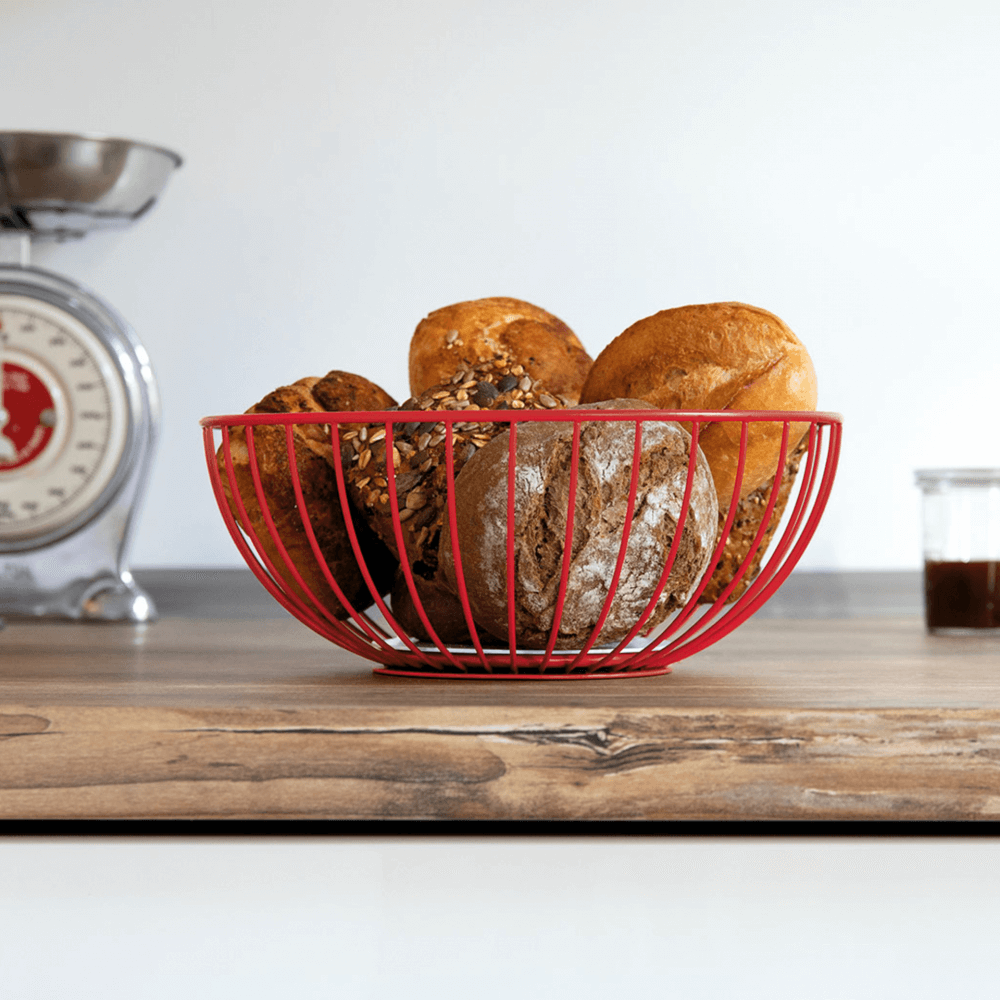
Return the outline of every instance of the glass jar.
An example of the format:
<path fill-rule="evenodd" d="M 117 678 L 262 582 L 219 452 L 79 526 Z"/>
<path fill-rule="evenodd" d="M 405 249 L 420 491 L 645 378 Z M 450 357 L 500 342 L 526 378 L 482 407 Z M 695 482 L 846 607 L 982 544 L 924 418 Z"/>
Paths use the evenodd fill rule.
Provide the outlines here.
<path fill-rule="evenodd" d="M 942 469 L 916 471 L 916 481 L 923 495 L 924 604 L 927 629 L 934 634 L 980 634 L 985 629 L 1000 629 L 1000 469 Z"/>

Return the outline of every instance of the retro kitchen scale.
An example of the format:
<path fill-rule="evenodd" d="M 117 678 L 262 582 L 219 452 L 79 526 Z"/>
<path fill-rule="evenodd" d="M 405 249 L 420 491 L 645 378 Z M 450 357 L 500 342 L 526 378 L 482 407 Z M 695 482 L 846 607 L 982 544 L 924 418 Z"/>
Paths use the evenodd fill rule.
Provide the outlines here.
<path fill-rule="evenodd" d="M 167 149 L 104 136 L 0 131 L 0 529 L 0 614 L 140 622 L 155 618 L 154 604 L 129 573 L 125 560 L 136 513 L 146 487 L 159 418 L 157 389 L 147 355 L 136 335 L 108 303 L 66 277 L 29 265 L 31 243 L 82 237 L 92 231 L 127 227 L 152 208 L 181 158 Z"/>

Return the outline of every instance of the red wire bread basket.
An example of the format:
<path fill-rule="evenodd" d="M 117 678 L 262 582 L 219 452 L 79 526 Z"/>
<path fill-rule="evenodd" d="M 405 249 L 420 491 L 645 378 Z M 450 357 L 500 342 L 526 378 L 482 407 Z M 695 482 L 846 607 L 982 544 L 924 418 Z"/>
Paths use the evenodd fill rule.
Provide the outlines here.
<path fill-rule="evenodd" d="M 449 598 L 465 635 L 448 641 L 421 595 L 420 567 L 407 553 L 407 524 L 424 498 L 414 501 L 397 469 L 400 450 L 417 437 L 412 413 L 405 410 L 228 415 L 202 419 L 205 454 L 215 497 L 232 539 L 259 581 L 293 616 L 340 647 L 379 664 L 376 673 L 422 677 L 480 679 L 557 679 L 647 676 L 669 672 L 671 664 L 705 649 L 744 622 L 774 594 L 799 560 L 818 525 L 833 485 L 841 443 L 842 419 L 837 413 L 768 411 L 688 411 L 570 408 L 562 410 L 509 410 L 480 415 L 499 433 L 487 471 L 501 494 L 494 516 L 505 554 L 489 573 L 469 555 L 489 526 L 463 532 L 463 476 L 456 454 L 470 415 L 461 411 L 434 411 L 432 424 L 419 425 L 421 442 L 443 444 L 438 509 L 450 567 Z M 592 627 L 567 641 L 562 627 L 579 601 L 576 556 L 594 529 L 581 498 L 602 472 L 587 449 L 588 434 L 611 427 L 625 439 L 631 458 L 619 472 L 620 495 L 610 498 L 623 510 L 612 538 L 604 537 L 603 590 L 596 601 Z M 532 553 L 525 540 L 538 527 L 518 519 L 519 502 L 532 488 L 525 457 L 532 423 L 541 421 L 567 443 L 561 490 L 545 498 L 549 584 L 548 608 L 526 644 L 517 588 Z M 725 507 L 711 496 L 716 524 L 695 577 L 666 602 L 686 531 L 696 520 L 693 497 L 704 485 L 706 462 L 697 442 L 720 423 L 733 443 L 732 495 Z M 664 424 L 683 427 L 686 453 L 676 484 L 672 538 L 652 555 L 640 553 L 646 589 L 635 590 L 632 545 L 660 515 L 646 501 L 652 472 L 644 449 Z M 328 503 L 337 508 L 363 587 L 351 599 L 323 556 L 295 435 L 305 431 L 322 442 L 331 476 Z M 385 458 L 380 469 L 385 536 L 394 553 L 395 588 L 391 599 L 362 543 L 358 506 L 348 487 L 369 450 L 366 443 L 381 442 Z M 763 424 L 777 442 L 777 460 L 763 485 L 741 502 L 749 442 Z M 276 510 L 261 461 L 263 435 L 281 448 L 288 510 Z M 504 621 L 484 627 L 470 594 L 485 587 L 506 596 Z M 282 525 L 289 517 L 323 578 L 319 586 L 305 577 L 301 553 L 291 554 Z M 632 618 L 609 637 L 608 626 L 628 588 Z M 731 538 L 751 503 L 757 517 L 735 553 Z M 410 604 L 407 628 L 393 607 L 404 599 Z M 556 495 L 562 496 L 562 510 L 551 509 Z"/>

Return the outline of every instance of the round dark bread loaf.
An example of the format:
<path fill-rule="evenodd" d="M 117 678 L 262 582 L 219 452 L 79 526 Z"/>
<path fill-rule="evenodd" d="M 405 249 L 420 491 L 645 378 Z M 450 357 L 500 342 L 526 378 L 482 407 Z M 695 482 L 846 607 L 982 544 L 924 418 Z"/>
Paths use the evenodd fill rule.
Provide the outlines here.
<path fill-rule="evenodd" d="M 462 410 L 470 419 L 453 423 L 452 456 L 456 475 L 468 460 L 493 437 L 506 429 L 507 423 L 482 418 L 483 412 L 511 409 L 555 409 L 563 405 L 509 355 L 500 355 L 490 360 L 461 368 L 449 381 L 435 386 L 399 406 L 400 411 L 415 411 L 413 420 L 394 424 L 392 459 L 405 554 L 414 573 L 430 581 L 437 575 L 440 532 L 446 516 L 447 480 L 446 425 L 432 416 L 435 410 Z M 389 494 L 384 423 L 376 423 L 342 435 L 348 491 L 353 504 L 363 512 L 370 526 L 394 553 L 398 552 Z"/>
<path fill-rule="evenodd" d="M 518 425 L 514 490 L 514 608 L 517 646 L 543 649 L 550 639 L 562 569 L 568 508 L 573 426 L 570 422 L 525 422 Z M 581 430 L 569 576 L 555 648 L 579 648 L 588 640 L 603 611 L 625 528 L 635 442 L 635 421 L 587 421 Z M 691 443 L 690 435 L 676 422 L 643 421 L 639 477 L 625 560 L 598 643 L 615 643 L 633 630 L 656 592 L 681 512 Z M 508 637 L 507 528 L 509 430 L 490 441 L 468 461 L 455 482 L 459 553 L 465 586 L 476 623 L 494 635 Z M 717 532 L 718 507 L 709 466 L 698 451 L 686 521 L 669 579 L 643 630 L 652 629 L 683 604 L 708 569 Z M 446 526 L 440 552 L 444 577 L 453 590 L 458 588 L 453 541 Z M 632 399 L 615 399 L 580 409 L 648 409 L 648 404 Z"/>
<path fill-rule="evenodd" d="M 293 426 L 293 448 L 306 512 L 324 562 L 354 610 L 364 610 L 374 602 L 358 565 L 349 538 L 337 489 L 329 431 L 326 424 L 304 423 Z M 313 552 L 295 496 L 284 425 L 260 425 L 250 429 L 265 503 L 281 544 L 309 593 L 339 620 L 350 616 L 328 582 Z M 322 378 L 308 377 L 274 390 L 245 412 L 249 413 L 313 413 L 333 410 L 382 409 L 395 405 L 392 397 L 374 383 L 351 373 L 332 371 Z M 253 484 L 246 426 L 235 426 L 229 431 L 233 476 L 248 517 L 241 516 L 227 473 L 223 445 L 218 449 L 216 458 L 231 511 L 245 531 L 252 533 L 285 587 L 311 607 L 312 602 L 299 584 L 271 534 Z M 360 516 L 352 511 L 352 521 L 366 566 L 380 595 L 389 593 L 397 562 Z"/>
<path fill-rule="evenodd" d="M 492 297 L 458 303 L 435 310 L 419 323 L 412 337 L 409 354 L 410 391 L 415 396 L 438 384 L 448 381 L 456 370 L 507 354 L 548 387 L 548 391 L 576 404 L 592 360 L 575 334 L 564 322 L 542 308 L 516 298 Z"/>

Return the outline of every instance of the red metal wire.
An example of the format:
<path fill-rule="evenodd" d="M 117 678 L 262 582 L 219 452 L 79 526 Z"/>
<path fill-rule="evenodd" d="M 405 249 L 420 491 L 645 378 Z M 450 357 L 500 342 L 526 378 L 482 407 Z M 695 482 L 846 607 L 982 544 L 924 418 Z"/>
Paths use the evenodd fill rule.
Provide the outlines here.
<path fill-rule="evenodd" d="M 657 652 L 656 645 L 678 632 L 678 637 L 667 649 L 671 651 L 690 643 L 690 637 L 707 624 L 722 609 L 723 601 L 718 599 L 708 610 L 702 607 L 700 611 L 698 601 L 707 586 L 716 565 L 722 554 L 736 515 L 737 503 L 741 491 L 744 472 L 749 422 L 742 422 L 738 460 L 728 512 L 715 549 L 712 554 L 709 568 L 684 606 L 667 626 L 651 649 L 634 653 L 628 666 L 662 672 L 671 662 L 680 657 Z M 627 643 L 632 642 L 641 629 L 636 626 L 615 650 L 620 655 Z M 695 420 L 692 424 L 692 437 L 699 428 L 700 422 Z M 683 633 L 679 630 L 692 618 L 692 623 Z M 695 453 L 693 446 L 689 466 Z"/>
<path fill-rule="evenodd" d="M 352 509 L 347 494 L 342 464 L 339 460 L 334 462 L 334 470 L 338 496 L 351 549 L 373 603 L 381 610 L 386 608 L 364 558 L 352 516 L 348 516 Z M 386 641 L 386 634 L 366 615 L 348 606 L 351 618 L 362 632 L 362 636 L 372 642 L 392 659 L 394 650 Z M 333 456 L 340 456 L 341 442 L 339 430 L 339 422 L 331 422 L 330 427 L 330 441 Z"/>
<path fill-rule="evenodd" d="M 233 500 L 239 519 L 246 528 L 242 529 L 232 511 L 226 498 L 215 456 L 214 436 L 211 427 L 205 427 L 205 445 L 214 492 L 230 533 L 251 569 L 269 592 L 292 614 L 317 633 L 353 652 L 365 655 L 365 650 L 352 641 L 352 637 L 331 629 L 328 622 L 317 616 L 286 583 L 265 551 L 254 529 L 235 477 L 228 429 L 223 427 L 222 440 L 223 457 Z M 256 460 L 252 431 L 247 435 L 249 464 L 257 500 L 271 538 L 287 566 L 293 565 L 279 537 L 267 504 Z M 308 592 L 297 570 L 293 566 L 293 577 L 302 588 Z M 253 543 L 252 549 L 246 539 Z"/>
<path fill-rule="evenodd" d="M 580 446 L 582 423 L 574 423 L 568 492 L 565 533 L 563 545 L 563 556 L 559 584 L 550 632 L 544 655 L 538 667 L 540 672 L 544 672 L 550 663 L 558 636 L 567 594 L 567 587 L 572 560 Z M 508 560 L 508 574 L 512 576 L 514 568 L 512 562 Z"/>
<path fill-rule="evenodd" d="M 393 439 L 392 424 L 388 421 L 385 426 L 386 431 L 385 442 L 387 490 L 390 500 L 390 507 L 394 536 L 400 557 L 400 564 L 411 599 L 420 619 L 430 638 L 446 662 L 454 668 L 464 672 L 465 668 L 441 640 L 428 617 L 418 594 L 410 565 L 405 557 L 406 549 L 398 505 L 398 498 L 395 485 L 395 470 L 393 456 Z M 420 651 L 387 612 L 383 611 L 384 616 L 394 628 L 402 642 L 423 662 L 433 669 L 441 670 L 441 663 Z M 446 432 L 450 438 L 450 428 L 446 428 Z M 448 459 L 452 458 L 449 446 Z"/>
<path fill-rule="evenodd" d="M 473 618 L 471 606 L 468 599 L 461 553 L 457 520 L 457 507 L 455 495 L 455 477 L 452 427 L 449 422 L 446 426 L 445 454 L 446 460 L 447 494 L 446 501 L 449 533 L 452 549 L 452 562 L 455 574 L 459 600 L 463 611 L 463 615 L 480 664 L 486 673 L 492 673 L 492 663 L 485 653 Z M 463 673 L 468 672 L 464 661 L 460 661 L 460 668 Z"/>
<path fill-rule="evenodd" d="M 343 607 L 372 640 L 378 641 L 378 636 L 366 626 L 359 614 L 352 606 L 329 570 L 312 526 L 304 496 L 295 454 L 293 425 L 287 424 L 285 428 L 286 449 L 291 480 L 298 510 L 314 557 L 326 581 Z M 329 621 L 331 631 L 350 642 L 350 648 L 358 648 L 354 636 L 315 596 L 302 579 L 297 569 L 291 567 L 296 582 L 309 597 L 320 614 Z M 251 463 L 259 500 L 264 502 L 252 448 Z M 353 550 L 359 565 L 365 565 L 356 537 L 353 532 Z M 377 602 L 381 602 L 365 566 L 365 573 L 368 585 Z M 273 524 L 269 519 L 273 543 L 281 547 L 281 541 Z M 345 524 L 350 520 L 350 508 L 342 508 Z M 283 552 L 285 563 L 289 563 L 287 553 Z"/>
<path fill-rule="evenodd" d="M 508 447 L 508 464 L 506 522 L 506 569 L 508 628 L 508 639 L 510 654 L 510 667 L 513 674 L 518 672 L 517 654 L 515 586 L 516 588 L 515 541 L 516 537 L 515 522 L 515 503 L 514 499 L 516 470 L 517 425 L 515 421 L 509 428 Z"/>
<path fill-rule="evenodd" d="M 635 423 L 635 432 L 629 490 L 621 540 L 615 566 L 609 583 L 608 590 L 601 612 L 591 634 L 577 656 L 568 667 L 570 671 L 577 669 L 586 658 L 598 640 L 614 600 L 627 552 L 628 541 L 631 535 L 631 529 L 637 496 L 640 467 L 642 434 L 642 421 L 638 419 Z"/>
<path fill-rule="evenodd" d="M 631 629 L 619 642 L 611 653 L 602 659 L 589 665 L 589 672 L 594 673 L 608 663 L 618 663 L 627 647 L 641 631 L 643 627 L 653 613 L 661 597 L 673 567 L 689 509 L 690 499 L 696 468 L 696 457 L 698 453 L 698 436 L 700 425 L 699 421 L 693 421 L 684 494 L 680 513 L 665 563 L 657 586 L 645 609 Z M 742 476 L 744 447 L 738 466 L 736 481 L 738 489 Z M 709 576 L 707 571 L 703 578 L 703 586 Z M 640 667 L 639 657 L 634 665 Z M 717 556 L 713 555 L 713 565 Z"/>
<path fill-rule="evenodd" d="M 638 659 L 644 663 L 651 659 L 659 663 L 674 662 L 665 659 L 663 654 L 673 653 L 684 644 L 691 644 L 701 649 L 730 630 L 726 625 L 729 615 L 725 616 L 710 627 L 705 626 L 723 609 L 729 597 L 743 579 L 757 552 L 773 512 L 787 458 L 789 422 L 785 420 L 776 471 L 766 508 L 757 531 L 740 566 L 710 608 L 682 638 L 647 657 L 639 655 Z M 747 437 L 749 425 L 745 422 L 741 430 L 741 453 L 728 517 L 716 552 L 720 554 L 725 545 L 741 493 Z M 700 588 L 702 593 L 710 575 L 706 573 Z"/>
<path fill-rule="evenodd" d="M 343 648 L 382 665 L 376 672 L 442 678 L 540 680 L 647 676 L 669 672 L 670 665 L 713 644 L 746 620 L 774 594 L 797 563 L 815 531 L 830 496 L 840 453 L 843 418 L 834 413 L 769 411 L 567 410 L 490 411 L 477 413 L 477 420 L 508 424 L 506 529 L 507 649 L 483 644 L 469 599 L 460 544 L 452 424 L 471 419 L 466 411 L 434 411 L 435 421 L 445 424 L 446 524 L 450 539 L 456 593 L 468 630 L 472 647 L 450 646 L 441 639 L 423 605 L 407 557 L 393 462 L 394 427 L 413 418 L 409 411 L 359 411 L 332 413 L 248 414 L 206 417 L 201 422 L 211 485 L 229 534 L 254 574 L 282 606 L 311 629 Z M 517 433 L 519 424 L 536 420 L 573 424 L 563 555 L 550 632 L 543 650 L 518 649 L 515 592 Z M 626 514 L 614 566 L 598 619 L 579 650 L 557 650 L 558 633 L 568 596 L 583 421 L 628 421 L 635 432 Z M 656 588 L 627 635 L 610 648 L 597 646 L 623 572 L 638 493 L 644 425 L 656 421 L 678 421 L 692 430 L 681 513 Z M 650 641 L 634 644 L 659 603 L 675 562 L 691 498 L 701 429 L 712 422 L 741 423 L 738 462 L 729 509 L 707 571 L 684 604 Z M 399 624 L 376 585 L 355 530 L 341 450 L 343 424 L 377 424 L 385 427 L 385 470 L 391 522 L 403 579 L 430 642 L 415 641 Z M 338 497 L 350 546 L 372 602 L 389 630 L 350 602 L 324 560 L 307 507 L 303 485 L 295 459 L 294 426 L 309 424 L 328 425 Z M 744 477 L 750 428 L 761 422 L 782 423 L 781 445 L 762 519 L 745 559 L 717 599 L 710 604 L 698 604 L 731 531 Z M 253 427 L 282 426 L 291 484 L 309 546 L 327 584 L 345 611 L 343 619 L 315 596 L 283 544 L 268 499 L 259 464 Z M 726 601 L 740 585 L 765 536 L 777 499 L 791 442 L 791 424 L 808 424 L 808 448 L 787 508 L 755 578 L 727 608 Z M 276 563 L 255 531 L 237 481 L 230 438 L 232 428 L 245 427 L 250 478 L 271 549 L 281 561 Z"/>

